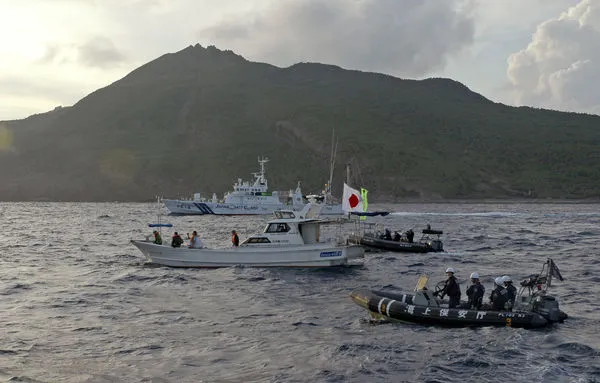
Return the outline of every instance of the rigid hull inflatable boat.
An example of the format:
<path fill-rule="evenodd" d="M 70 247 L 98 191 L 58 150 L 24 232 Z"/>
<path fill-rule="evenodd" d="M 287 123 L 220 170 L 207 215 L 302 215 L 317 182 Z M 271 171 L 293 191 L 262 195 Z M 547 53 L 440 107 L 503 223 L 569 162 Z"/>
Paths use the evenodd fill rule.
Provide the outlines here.
<path fill-rule="evenodd" d="M 560 310 L 556 298 L 547 294 L 553 275 L 563 280 L 553 260 L 549 259 L 544 265 L 546 275 L 534 274 L 523 280 L 512 311 L 496 311 L 487 309 L 475 310 L 463 308 L 448 308 L 446 302 L 435 297 L 434 292 L 426 288 L 427 277 L 421 277 L 413 294 L 400 294 L 380 291 L 362 290 L 356 290 L 351 293 L 352 300 L 369 311 L 373 319 L 390 319 L 407 322 L 455 327 L 482 326 L 507 326 L 512 327 L 535 328 L 562 321 L 567 318 L 567 314 Z"/>

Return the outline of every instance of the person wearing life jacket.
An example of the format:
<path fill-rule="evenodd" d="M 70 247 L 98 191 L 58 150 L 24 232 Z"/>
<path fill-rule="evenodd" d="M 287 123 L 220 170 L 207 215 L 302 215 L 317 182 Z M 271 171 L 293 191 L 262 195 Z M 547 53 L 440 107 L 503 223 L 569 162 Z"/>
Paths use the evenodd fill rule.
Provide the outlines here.
<path fill-rule="evenodd" d="M 162 243 L 162 239 L 160 233 L 157 231 L 155 230 L 153 231 L 154 239 L 153 243 L 161 245 Z"/>
<path fill-rule="evenodd" d="M 459 306 L 461 293 L 460 288 L 454 275 L 455 271 L 452 267 L 446 268 L 446 273 L 448 277 L 443 288 L 439 293 L 441 299 L 443 299 L 444 295 L 448 295 L 449 299 L 449 308 L 453 308 Z M 435 292 L 433 296 L 437 295 Z"/>
<path fill-rule="evenodd" d="M 493 310 L 500 311 L 505 311 L 505 306 L 508 300 L 508 292 L 504 287 L 502 277 L 498 277 L 494 279 L 495 287 L 490 296 L 490 302 Z"/>
<path fill-rule="evenodd" d="M 512 279 L 510 276 L 506 275 L 502 277 L 503 283 L 507 292 L 507 309 L 508 311 L 512 311 L 516 299 L 517 291 L 516 287 L 512 285 Z"/>
<path fill-rule="evenodd" d="M 236 231 L 237 230 L 232 230 L 231 234 L 232 234 L 231 240 L 232 242 L 232 246 L 234 247 L 238 247 L 239 245 L 239 237 Z"/>
<path fill-rule="evenodd" d="M 468 288 L 466 292 L 468 299 L 467 305 L 464 307 L 470 309 L 476 309 L 478 310 L 482 308 L 483 297 L 485 293 L 485 287 L 480 283 L 479 276 L 478 272 L 474 272 L 470 274 L 471 284 Z"/>
<path fill-rule="evenodd" d="M 179 236 L 178 232 L 175 232 L 172 238 L 172 241 L 171 246 L 175 248 L 179 248 L 184 242 L 180 235 Z"/>

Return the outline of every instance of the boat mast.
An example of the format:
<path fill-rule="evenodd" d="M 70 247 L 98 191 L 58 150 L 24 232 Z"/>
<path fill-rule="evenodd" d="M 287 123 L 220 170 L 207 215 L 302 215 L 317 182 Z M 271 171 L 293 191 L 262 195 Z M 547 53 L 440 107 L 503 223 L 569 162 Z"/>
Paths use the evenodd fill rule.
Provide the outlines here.
<path fill-rule="evenodd" d="M 335 138 L 335 128 L 332 131 L 332 144 L 330 158 L 330 170 L 329 179 L 325 190 L 324 203 L 328 202 L 327 201 L 329 196 L 331 196 L 332 182 L 335 165 L 335 162 L 337 150 L 337 146 L 338 142 Z"/>
<path fill-rule="evenodd" d="M 349 161 L 346 165 L 346 184 L 350 185 L 351 184 L 350 181 L 350 164 Z"/>
<path fill-rule="evenodd" d="M 260 173 L 253 173 L 257 179 L 256 180 L 255 184 L 262 185 L 267 185 L 267 181 L 265 175 L 265 164 L 270 160 L 266 157 L 258 157 L 258 161 L 260 166 Z"/>

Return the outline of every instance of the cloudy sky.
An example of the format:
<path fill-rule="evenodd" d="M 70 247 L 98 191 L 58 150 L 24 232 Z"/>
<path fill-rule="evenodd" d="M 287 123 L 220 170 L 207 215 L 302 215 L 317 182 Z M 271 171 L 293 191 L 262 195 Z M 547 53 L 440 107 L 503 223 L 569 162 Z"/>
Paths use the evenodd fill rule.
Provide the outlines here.
<path fill-rule="evenodd" d="M 112 83 L 139 66 L 165 53 L 177 51 L 197 43 L 232 50 L 253 61 L 261 61 L 284 67 L 300 61 L 324 62 L 352 69 L 381 72 L 404 78 L 449 77 L 457 80 L 492 100 L 512 105 L 528 105 L 563 110 L 600 113 L 600 70 L 594 69 L 600 62 L 600 0 L 204 0 L 0 0 L 0 120 L 19 119 L 63 105 L 71 105 L 94 90 Z"/>

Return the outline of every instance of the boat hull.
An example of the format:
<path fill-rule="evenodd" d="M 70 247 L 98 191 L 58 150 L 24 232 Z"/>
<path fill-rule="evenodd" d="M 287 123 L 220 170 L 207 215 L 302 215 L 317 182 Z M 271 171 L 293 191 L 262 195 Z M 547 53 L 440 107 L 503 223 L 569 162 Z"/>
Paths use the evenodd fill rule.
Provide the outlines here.
<path fill-rule="evenodd" d="M 420 305 L 413 304 L 413 296 L 409 294 L 393 294 L 382 292 L 366 290 L 356 290 L 351 293 L 351 297 L 355 303 L 368 310 L 372 315 L 405 322 L 454 327 L 503 326 L 525 328 L 533 328 L 542 327 L 552 323 L 538 313 L 532 312 L 516 312 L 481 310 L 470 310 L 458 308 L 449 309 L 449 308 Z"/>
<path fill-rule="evenodd" d="M 202 202 L 179 200 L 171 200 L 165 199 L 163 202 L 168 210 L 173 214 L 192 215 L 269 215 L 273 213 L 273 211 L 286 208 L 287 206 L 281 203 L 277 204 L 245 205 L 237 205 L 224 203 Z"/>
<path fill-rule="evenodd" d="M 252 205 L 206 202 L 199 202 L 188 200 L 174 200 L 166 199 L 162 201 L 171 214 L 182 215 L 272 215 L 274 210 L 291 209 L 295 211 L 300 211 L 306 205 L 286 205 L 282 203 L 276 204 L 256 204 Z M 326 204 L 321 207 L 320 215 L 343 215 L 341 205 L 332 205 Z"/>
<path fill-rule="evenodd" d="M 149 261 L 156 264 L 174 267 L 189 267 L 212 268 L 227 267 L 239 265 L 250 267 L 326 267 L 347 265 L 349 260 L 358 259 L 364 257 L 364 249 L 359 246 L 333 246 L 329 243 L 311 245 L 267 247 L 251 246 L 244 246 L 220 249 L 194 249 L 185 247 L 175 248 L 164 245 L 158 245 L 148 241 L 141 241 L 131 240 L 132 244 L 136 246 Z"/>

